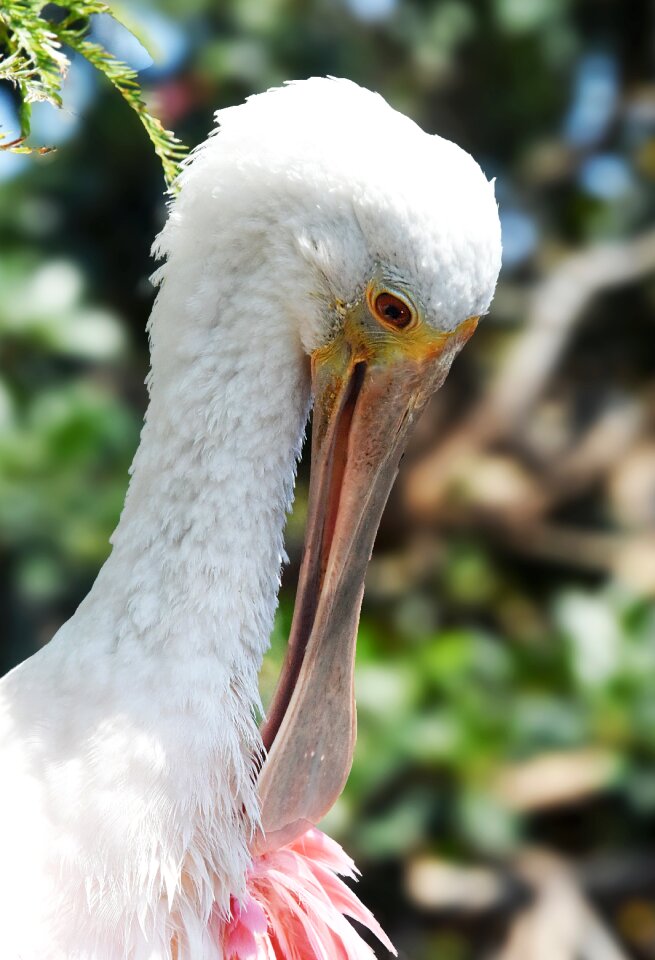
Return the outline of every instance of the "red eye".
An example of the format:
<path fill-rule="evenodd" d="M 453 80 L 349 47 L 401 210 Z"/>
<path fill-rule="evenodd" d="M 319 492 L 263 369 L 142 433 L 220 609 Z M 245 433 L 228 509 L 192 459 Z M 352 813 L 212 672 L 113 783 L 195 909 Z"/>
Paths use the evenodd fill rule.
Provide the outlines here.
<path fill-rule="evenodd" d="M 374 305 L 374 310 L 380 320 L 385 323 L 389 324 L 398 329 L 404 329 L 412 322 L 413 314 L 409 306 L 405 302 L 395 295 L 388 292 L 382 292 L 375 298 Z"/>

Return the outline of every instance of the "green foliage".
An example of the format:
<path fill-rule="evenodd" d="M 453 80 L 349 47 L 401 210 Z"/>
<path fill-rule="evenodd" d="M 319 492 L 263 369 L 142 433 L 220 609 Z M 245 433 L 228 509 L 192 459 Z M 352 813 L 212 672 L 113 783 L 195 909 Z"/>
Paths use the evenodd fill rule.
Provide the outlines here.
<path fill-rule="evenodd" d="M 14 590 L 29 603 L 42 603 L 67 593 L 78 577 L 85 579 L 88 565 L 101 563 L 107 555 L 109 536 L 116 523 L 122 505 L 127 470 L 138 433 L 138 420 L 128 406 L 101 383 L 117 362 L 125 360 L 125 338 L 115 315 L 89 304 L 80 273 L 73 263 L 60 259 L 44 264 L 20 254 L 0 262 L 0 284 L 5 295 L 0 302 L 0 477 L 0 539 L 5 549 L 15 550 L 18 561 L 12 576 Z M 74 383 L 67 380 L 66 368 L 73 363 L 80 372 Z"/>
<path fill-rule="evenodd" d="M 360 630 L 356 684 L 358 708 L 358 742 L 354 766 L 343 796 L 328 817 L 328 830 L 346 839 L 349 848 L 368 858 L 410 857 L 422 849 L 449 850 L 467 858 L 505 855 L 517 850 L 529 830 L 532 808 L 518 804 L 503 786 L 500 771 L 530 770 L 530 762 L 542 757 L 571 758 L 590 794 L 612 791 L 639 817 L 655 814 L 655 708 L 652 697 L 652 679 L 655 674 L 655 607 L 614 589 L 588 591 L 570 589 L 559 594 L 553 606 L 553 624 L 540 643 L 526 645 L 519 636 L 502 637 L 474 628 L 440 630 L 419 636 L 402 630 L 391 633 L 365 611 Z M 266 700 L 281 664 L 290 621 L 290 603 L 282 603 L 262 678 Z"/>
<path fill-rule="evenodd" d="M 180 162 L 187 152 L 185 146 L 149 112 L 143 100 L 136 72 L 98 44 L 86 38 L 93 14 L 114 14 L 102 0 L 77 0 L 54 8 L 58 14 L 57 19 L 45 19 L 42 0 L 11 0 L 0 11 L 0 52 L 5 55 L 0 61 L 0 79 L 12 82 L 18 89 L 20 97 L 21 138 L 1 146 L 14 152 L 29 153 L 33 149 L 24 143 L 30 132 L 31 104 L 39 101 L 46 102 L 57 108 L 62 106 L 61 89 L 70 61 L 62 48 L 66 47 L 80 54 L 110 81 L 138 116 L 161 161 L 167 184 L 171 186 L 177 174 Z"/>

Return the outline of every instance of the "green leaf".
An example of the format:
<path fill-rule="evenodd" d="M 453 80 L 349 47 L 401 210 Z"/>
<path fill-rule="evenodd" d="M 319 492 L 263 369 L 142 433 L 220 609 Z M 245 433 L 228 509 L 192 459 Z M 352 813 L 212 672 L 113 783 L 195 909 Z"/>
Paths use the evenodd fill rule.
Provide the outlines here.
<path fill-rule="evenodd" d="M 188 149 L 149 112 L 143 99 L 136 72 L 98 44 L 87 39 L 91 16 L 95 14 L 113 15 L 107 4 L 98 0 L 76 0 L 56 8 L 65 11 L 64 18 L 54 23 L 44 17 L 41 3 L 34 0 L 10 0 L 0 14 L 0 79 L 14 83 L 20 94 L 19 112 L 21 127 L 21 139 L 1 146 L 15 152 L 34 152 L 33 148 L 22 143 L 30 134 L 31 104 L 38 101 L 47 102 L 56 107 L 62 107 L 61 88 L 71 61 L 62 48 L 67 47 L 81 54 L 109 80 L 138 116 L 161 161 L 167 185 L 170 189 L 179 171 L 179 165 Z M 47 152 L 48 148 L 36 148 L 38 152 Z"/>

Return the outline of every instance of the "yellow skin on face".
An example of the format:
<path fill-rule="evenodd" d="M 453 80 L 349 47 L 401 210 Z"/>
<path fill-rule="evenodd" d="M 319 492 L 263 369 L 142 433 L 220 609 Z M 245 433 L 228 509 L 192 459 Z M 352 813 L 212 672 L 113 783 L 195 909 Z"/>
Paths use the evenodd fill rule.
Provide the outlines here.
<path fill-rule="evenodd" d="M 324 423 L 330 419 L 330 412 L 341 393 L 344 383 L 350 379 L 355 366 L 359 363 L 391 369 L 415 366 L 426 370 L 448 349 L 459 350 L 473 334 L 479 321 L 477 316 L 468 317 L 452 332 L 437 331 L 426 322 L 420 310 L 405 291 L 374 278 L 368 284 L 365 295 L 353 304 L 337 303 L 337 310 L 343 318 L 343 324 L 337 335 L 330 342 L 315 350 L 311 356 L 312 382 L 323 381 L 320 398 L 325 416 Z M 397 327 L 376 311 L 376 301 L 382 293 L 388 293 L 401 300 L 411 311 L 411 320 L 404 327 Z"/>

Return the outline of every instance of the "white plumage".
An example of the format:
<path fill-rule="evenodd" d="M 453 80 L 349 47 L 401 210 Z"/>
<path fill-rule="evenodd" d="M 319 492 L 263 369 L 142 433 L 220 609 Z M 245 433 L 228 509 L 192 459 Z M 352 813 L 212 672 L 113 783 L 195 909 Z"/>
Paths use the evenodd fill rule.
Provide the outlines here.
<path fill-rule="evenodd" d="M 499 225 L 493 191 L 475 162 L 453 143 L 426 134 L 376 96 L 346 81 L 314 79 L 271 91 L 216 115 L 221 129 L 197 150 L 181 175 L 181 189 L 154 249 L 165 261 L 155 277 L 160 286 L 150 323 L 152 354 L 149 407 L 112 553 L 84 602 L 46 647 L 0 683 L 0 950 L 3 960 L 172 960 L 172 936 L 178 941 L 178 960 L 219 960 L 222 951 L 207 927 L 213 906 L 224 912 L 243 889 L 250 840 L 258 809 L 253 767 L 261 742 L 252 712 L 259 704 L 256 678 L 272 624 L 283 554 L 283 527 L 311 397 L 307 355 L 331 337 L 339 322 L 337 304 L 355 301 L 379 267 L 412 290 L 430 325 L 450 332 L 465 318 L 488 310 L 500 263 Z"/>

